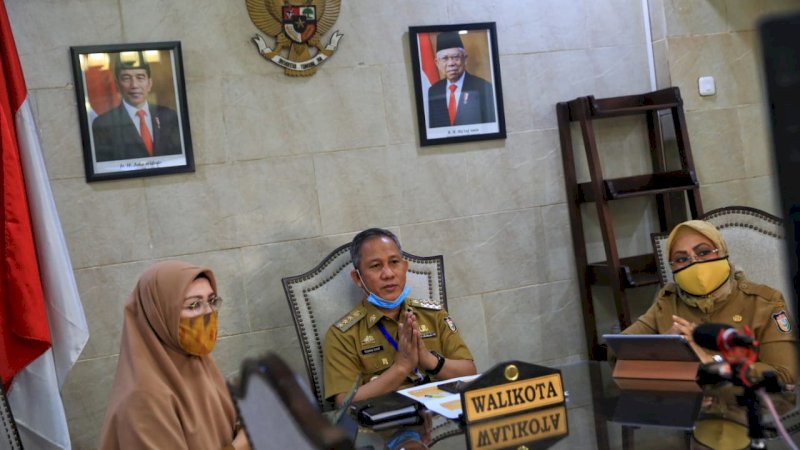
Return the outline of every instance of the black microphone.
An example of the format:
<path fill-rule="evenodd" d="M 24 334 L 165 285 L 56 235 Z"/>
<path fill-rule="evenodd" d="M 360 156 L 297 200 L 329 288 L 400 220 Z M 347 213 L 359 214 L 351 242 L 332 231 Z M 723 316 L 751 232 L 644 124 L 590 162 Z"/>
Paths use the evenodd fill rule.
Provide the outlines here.
<path fill-rule="evenodd" d="M 727 351 L 735 347 L 743 347 L 748 348 L 753 346 L 754 341 L 751 337 L 738 333 L 736 329 L 727 324 L 713 323 L 699 324 L 694 330 L 692 335 L 695 343 L 704 348 L 722 352 Z"/>

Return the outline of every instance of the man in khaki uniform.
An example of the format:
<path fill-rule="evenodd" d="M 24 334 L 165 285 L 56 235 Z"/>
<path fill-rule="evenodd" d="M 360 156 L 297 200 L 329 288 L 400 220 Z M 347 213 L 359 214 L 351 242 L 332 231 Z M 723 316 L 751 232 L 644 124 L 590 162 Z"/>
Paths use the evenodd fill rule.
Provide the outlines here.
<path fill-rule="evenodd" d="M 758 378 L 764 371 L 774 371 L 782 383 L 793 384 L 796 380 L 798 356 L 792 320 L 789 316 L 785 301 L 780 292 L 767 286 L 751 282 L 745 278 L 743 273 L 734 271 L 728 259 L 727 247 L 718 230 L 711 224 L 705 221 L 693 220 L 679 224 L 670 234 L 667 241 L 671 267 L 675 280 L 660 290 L 654 303 L 645 314 L 622 332 L 626 334 L 683 334 L 691 343 L 694 328 L 700 323 L 720 323 L 729 325 L 741 332 L 745 325 L 749 326 L 760 346 L 757 362 L 751 366 L 751 376 Z M 694 346 L 704 363 L 712 362 L 714 354 Z"/>
<path fill-rule="evenodd" d="M 476 370 L 471 354 L 460 335 L 454 322 L 440 306 L 424 300 L 409 298 L 406 283 L 407 262 L 402 257 L 400 245 L 396 236 L 387 230 L 373 228 L 361 232 L 354 238 L 350 249 L 354 267 L 351 275 L 354 282 L 367 293 L 362 303 L 329 328 L 325 338 L 323 353 L 324 363 L 324 389 L 326 398 L 340 404 L 356 377 L 362 375 L 362 385 L 355 394 L 354 400 L 361 400 L 377 396 L 405 387 L 429 377 L 443 379 L 474 374 Z"/>

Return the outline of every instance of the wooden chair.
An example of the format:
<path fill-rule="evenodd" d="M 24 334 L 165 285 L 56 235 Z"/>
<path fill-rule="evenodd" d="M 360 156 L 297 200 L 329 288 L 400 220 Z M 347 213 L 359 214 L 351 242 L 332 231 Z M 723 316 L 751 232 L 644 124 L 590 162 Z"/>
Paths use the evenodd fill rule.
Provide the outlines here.
<path fill-rule="evenodd" d="M 729 259 L 733 265 L 742 268 L 746 277 L 754 282 L 767 285 L 780 291 L 786 300 L 791 310 L 794 305 L 794 292 L 789 271 L 789 264 L 784 229 L 781 219 L 758 209 L 740 206 L 730 206 L 710 211 L 700 217 L 714 225 L 719 230 L 726 242 L 729 253 Z M 669 265 L 669 256 L 666 242 L 669 232 L 652 234 L 651 238 L 656 259 L 661 286 L 674 280 Z"/>
<path fill-rule="evenodd" d="M 251 445 L 254 450 L 275 448 L 304 450 L 323 449 L 354 449 L 354 438 L 344 429 L 332 423 L 324 417 L 296 374 L 276 354 L 268 354 L 259 360 L 249 359 L 243 363 L 239 382 L 228 386 Z"/>
<path fill-rule="evenodd" d="M 284 289 L 293 317 L 300 344 L 303 350 L 309 380 L 320 408 L 327 409 L 330 405 L 325 405 L 323 387 L 323 357 L 322 353 L 324 336 L 330 326 L 358 304 L 365 294 L 352 282 L 350 273 L 353 269 L 349 252 L 350 243 L 338 247 L 314 268 L 303 274 L 282 279 Z M 411 297 L 430 300 L 447 308 L 443 256 L 422 257 L 403 252 L 403 256 L 409 263 L 407 278 Z"/>

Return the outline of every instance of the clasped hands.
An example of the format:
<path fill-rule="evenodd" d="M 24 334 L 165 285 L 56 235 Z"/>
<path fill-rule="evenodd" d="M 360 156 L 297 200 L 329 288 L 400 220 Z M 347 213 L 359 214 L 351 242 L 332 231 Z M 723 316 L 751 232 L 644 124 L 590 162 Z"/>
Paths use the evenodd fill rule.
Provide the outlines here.
<path fill-rule="evenodd" d="M 398 325 L 398 344 L 397 353 L 394 364 L 403 369 L 404 373 L 409 373 L 418 367 L 427 371 L 435 368 L 437 364 L 438 360 L 426 347 L 419 331 L 416 318 L 412 311 L 405 311 L 400 314 Z"/>

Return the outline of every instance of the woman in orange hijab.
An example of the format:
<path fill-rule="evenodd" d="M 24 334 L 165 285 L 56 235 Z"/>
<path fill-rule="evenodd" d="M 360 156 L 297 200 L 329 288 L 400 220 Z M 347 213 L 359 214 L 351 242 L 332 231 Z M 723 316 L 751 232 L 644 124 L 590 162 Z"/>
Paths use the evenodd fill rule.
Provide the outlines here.
<path fill-rule="evenodd" d="M 222 301 L 216 294 L 216 280 L 211 270 L 178 261 L 166 261 L 150 266 L 140 278 L 125 307 L 120 354 L 114 383 L 101 433 L 100 449 L 250 449 L 245 433 L 236 426 L 236 413 L 223 377 L 209 354 L 216 343 L 217 327 L 217 313 Z"/>

